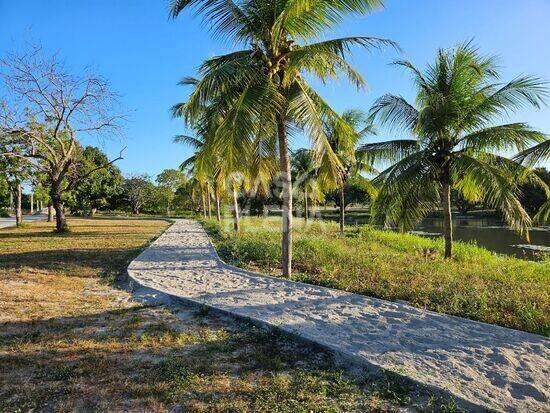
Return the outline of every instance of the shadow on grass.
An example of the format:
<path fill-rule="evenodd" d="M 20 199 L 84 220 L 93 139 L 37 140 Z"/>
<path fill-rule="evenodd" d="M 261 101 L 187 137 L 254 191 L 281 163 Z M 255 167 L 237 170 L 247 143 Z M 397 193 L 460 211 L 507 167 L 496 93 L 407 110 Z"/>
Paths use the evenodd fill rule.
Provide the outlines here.
<path fill-rule="evenodd" d="M 339 411 L 369 405 L 380 399 L 397 403 L 408 403 L 411 389 L 379 381 L 351 380 L 335 367 L 328 353 L 292 342 L 275 331 L 258 329 L 245 323 L 230 323 L 214 314 L 199 314 L 193 307 L 181 310 L 178 317 L 159 307 L 139 307 L 110 311 L 85 316 L 63 317 L 42 321 L 5 323 L 0 330 L 0 363 L 6 373 L 0 381 L 0 409 L 38 409 L 62 407 L 87 411 L 120 408 L 122 402 L 128 410 L 151 410 L 160 403 L 184 407 L 185 411 L 202 411 L 200 406 L 209 406 L 209 411 L 272 411 L 276 405 L 278 412 L 311 411 Z"/>
<path fill-rule="evenodd" d="M 12 269 L 16 268 L 29 267 L 41 270 L 56 270 L 60 271 L 67 276 L 83 276 L 77 269 L 82 268 L 97 270 L 96 275 L 103 277 L 114 277 L 124 273 L 125 269 L 131 260 L 141 252 L 143 248 L 139 247 L 134 248 L 90 249 L 72 249 L 37 251 L 15 253 L 1 254 L 0 269 Z"/>

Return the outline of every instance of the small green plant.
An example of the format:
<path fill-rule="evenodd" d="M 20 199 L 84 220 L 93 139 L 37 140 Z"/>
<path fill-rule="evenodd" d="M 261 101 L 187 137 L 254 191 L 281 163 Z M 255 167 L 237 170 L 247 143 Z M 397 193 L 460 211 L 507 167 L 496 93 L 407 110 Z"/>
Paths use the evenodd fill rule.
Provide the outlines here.
<path fill-rule="evenodd" d="M 207 316 L 210 312 L 210 307 L 209 307 L 205 305 L 201 305 L 194 313 L 196 317 L 203 317 Z"/>

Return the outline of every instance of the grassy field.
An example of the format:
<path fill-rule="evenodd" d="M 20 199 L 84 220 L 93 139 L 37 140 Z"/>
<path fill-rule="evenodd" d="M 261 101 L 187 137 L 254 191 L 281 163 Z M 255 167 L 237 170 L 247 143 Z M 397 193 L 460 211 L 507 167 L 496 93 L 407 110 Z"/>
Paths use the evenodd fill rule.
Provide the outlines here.
<path fill-rule="evenodd" d="M 293 279 L 390 300 L 406 300 L 415 306 L 544 335 L 550 335 L 550 259 L 540 263 L 532 262 L 495 254 L 471 244 L 455 243 L 453 260 L 442 259 L 443 242 L 438 240 L 374 229 L 368 226 L 349 227 L 343 235 L 338 232 L 337 224 L 326 222 L 310 222 L 307 226 L 298 218 L 295 223 Z M 279 275 L 280 239 L 280 222 L 278 218 L 247 218 L 242 219 L 242 232 L 235 236 L 229 219 L 220 225 L 213 221 L 206 221 L 204 225 L 212 237 L 222 258 L 235 265 L 274 275 Z"/>
<path fill-rule="evenodd" d="M 400 407 L 421 403 L 423 411 L 458 411 L 452 402 L 443 402 L 391 378 L 349 378 L 336 368 L 330 355 L 292 341 L 272 331 L 258 330 L 246 324 L 183 306 L 176 309 L 140 304 L 132 300 L 128 293 L 113 286 L 112 282 L 138 252 L 167 226 L 166 222 L 152 220 L 74 219 L 70 221 L 72 232 L 64 235 L 53 235 L 51 224 L 41 223 L 0 231 L 0 412 L 31 411 L 127 411 L 260 412 L 375 412 L 400 411 Z"/>

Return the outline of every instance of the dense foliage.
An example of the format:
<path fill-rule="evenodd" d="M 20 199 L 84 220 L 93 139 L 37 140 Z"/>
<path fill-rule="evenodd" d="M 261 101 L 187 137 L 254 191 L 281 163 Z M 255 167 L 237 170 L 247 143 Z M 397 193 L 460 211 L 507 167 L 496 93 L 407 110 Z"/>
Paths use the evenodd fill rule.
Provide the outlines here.
<path fill-rule="evenodd" d="M 67 205 L 73 213 L 93 215 L 98 210 L 103 209 L 109 205 L 113 197 L 117 196 L 121 191 L 123 178 L 119 168 L 114 165 L 109 163 L 108 157 L 99 149 L 95 147 L 89 146 L 82 151 L 74 168 L 73 173 L 70 179 L 76 181 L 75 187 L 70 193 Z"/>

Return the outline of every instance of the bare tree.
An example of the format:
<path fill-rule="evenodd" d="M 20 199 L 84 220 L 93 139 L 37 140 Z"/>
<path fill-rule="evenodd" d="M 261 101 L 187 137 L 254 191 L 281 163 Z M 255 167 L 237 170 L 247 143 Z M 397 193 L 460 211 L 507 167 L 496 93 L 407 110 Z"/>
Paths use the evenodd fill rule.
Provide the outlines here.
<path fill-rule="evenodd" d="M 117 96 L 111 90 L 106 80 L 89 72 L 76 76 L 69 73 L 62 62 L 56 56 L 44 57 L 40 48 L 35 48 L 29 53 L 20 55 L 10 54 L 0 60 L 2 71 L 0 75 L 8 95 L 0 105 L 0 132 L 17 137 L 24 145 L 25 150 L 21 152 L 7 152 L 0 155 L 24 158 L 34 167 L 44 172 L 48 178 L 50 198 L 56 214 L 56 230 L 61 233 L 68 229 L 64 208 L 63 193 L 67 188 L 65 179 L 72 166 L 76 161 L 79 151 L 79 138 L 86 134 L 102 136 L 119 132 L 123 116 L 118 109 Z M 105 167 L 123 157 L 119 156 L 111 161 Z"/>

